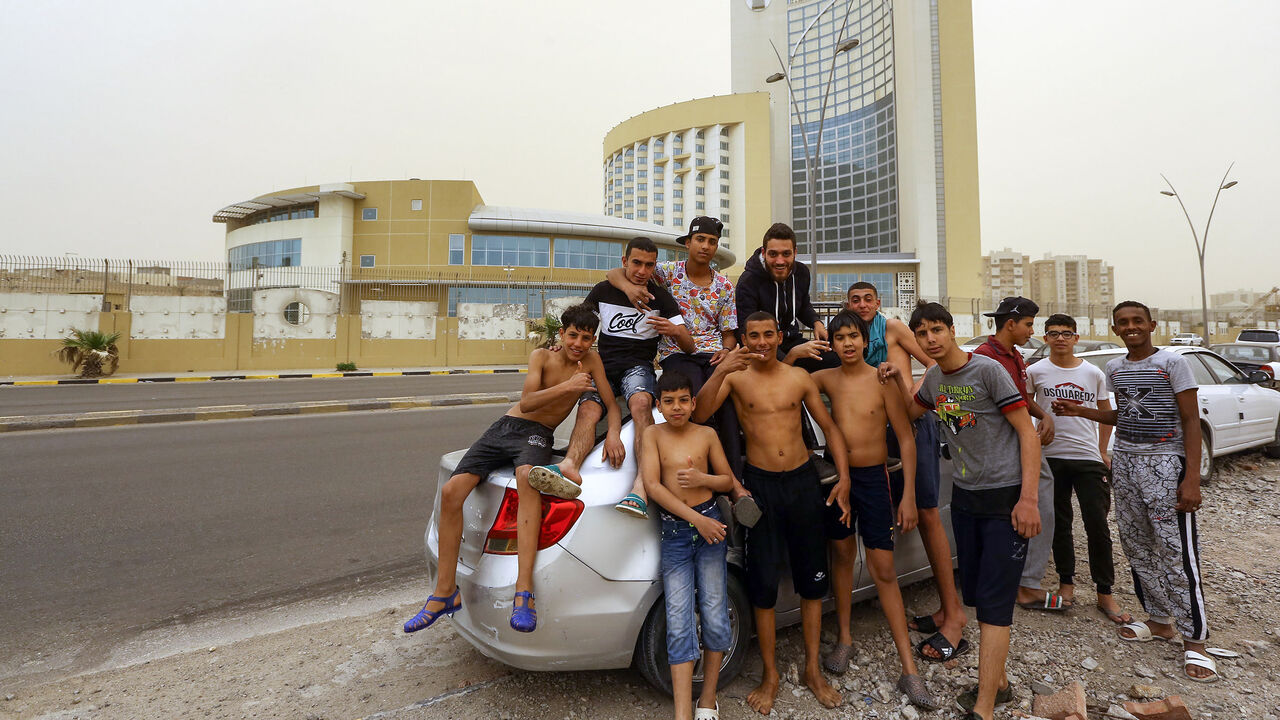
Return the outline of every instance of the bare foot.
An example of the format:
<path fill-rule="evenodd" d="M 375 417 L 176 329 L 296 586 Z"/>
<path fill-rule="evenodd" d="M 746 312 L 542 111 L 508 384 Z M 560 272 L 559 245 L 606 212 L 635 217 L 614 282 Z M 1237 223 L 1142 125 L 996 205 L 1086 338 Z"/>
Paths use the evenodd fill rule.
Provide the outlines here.
<path fill-rule="evenodd" d="M 1143 623 L 1150 629 L 1153 636 L 1162 638 L 1166 640 L 1172 639 L 1175 633 L 1172 625 L 1155 623 L 1149 620 Z M 1123 627 L 1119 630 L 1119 634 L 1122 638 L 1131 639 L 1136 637 L 1136 633 L 1127 627 Z"/>
<path fill-rule="evenodd" d="M 578 470 L 576 463 L 568 458 L 559 463 L 558 467 L 564 477 L 578 485 L 582 485 L 582 478 Z"/>
<path fill-rule="evenodd" d="M 1097 605 L 1099 609 L 1109 620 L 1118 625 L 1122 625 L 1133 622 L 1133 617 L 1128 613 L 1122 611 L 1115 601 L 1113 596 L 1108 594 L 1099 594 L 1097 597 Z"/>
<path fill-rule="evenodd" d="M 814 694 L 817 700 L 826 708 L 835 708 L 841 704 L 841 695 L 830 686 L 817 666 L 806 669 L 804 676 L 804 683 Z"/>
<path fill-rule="evenodd" d="M 1062 597 L 1065 602 L 1072 605 L 1074 601 L 1074 584 L 1060 584 L 1057 594 Z"/>
<path fill-rule="evenodd" d="M 750 707 L 762 715 L 768 715 L 771 711 L 778 691 L 779 677 L 775 674 L 771 676 L 764 676 L 758 686 L 748 694 L 747 701 Z"/>

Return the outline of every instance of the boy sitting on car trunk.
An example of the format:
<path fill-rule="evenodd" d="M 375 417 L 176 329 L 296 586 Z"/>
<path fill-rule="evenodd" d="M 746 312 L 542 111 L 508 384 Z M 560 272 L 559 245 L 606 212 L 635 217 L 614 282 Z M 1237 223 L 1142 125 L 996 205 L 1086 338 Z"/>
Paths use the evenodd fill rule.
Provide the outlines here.
<path fill-rule="evenodd" d="M 666 422 L 645 429 L 640 469 L 648 496 L 660 506 L 661 528 L 660 547 L 667 620 L 667 648 L 677 720 L 715 720 L 718 716 L 716 692 L 720 667 L 733 639 L 727 604 L 727 561 L 726 528 L 715 500 L 715 492 L 729 492 L 734 480 L 715 430 L 690 422 L 695 405 L 690 378 L 676 371 L 668 371 L 657 381 L 658 408 Z M 705 655 L 703 688 L 696 707 L 691 707 L 693 666 L 700 656 L 697 627 L 700 616 Z"/>
<path fill-rule="evenodd" d="M 438 527 L 439 565 L 435 590 L 421 610 L 403 626 L 407 634 L 430 627 L 440 617 L 453 614 L 463 606 L 455 580 L 463 526 L 462 507 L 467 496 L 490 472 L 514 463 L 519 497 L 517 528 L 518 574 L 510 626 L 518 632 L 532 632 L 536 626 L 532 575 L 542 515 L 541 492 L 570 500 L 580 493 L 581 477 L 571 459 L 558 464 L 558 472 L 543 473 L 531 480 L 530 469 L 548 464 L 552 458 L 553 429 L 564 420 L 584 393 L 599 392 L 608 411 L 608 437 L 613 444 L 620 444 L 621 419 L 600 356 L 591 349 L 600 321 L 588 306 L 581 304 L 566 309 L 561 317 L 561 352 L 539 349 L 532 352 L 520 400 L 469 449 L 441 490 Z"/>

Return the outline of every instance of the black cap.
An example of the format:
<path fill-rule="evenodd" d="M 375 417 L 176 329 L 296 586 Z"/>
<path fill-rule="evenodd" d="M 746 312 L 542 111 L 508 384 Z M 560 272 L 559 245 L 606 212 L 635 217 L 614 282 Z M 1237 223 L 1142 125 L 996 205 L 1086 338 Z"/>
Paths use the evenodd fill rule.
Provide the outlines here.
<path fill-rule="evenodd" d="M 678 243 L 685 245 L 691 236 L 698 233 L 712 234 L 718 238 L 722 237 L 723 223 L 717 218 L 706 216 L 698 216 L 692 220 L 687 234 L 676 239 Z"/>
<path fill-rule="evenodd" d="M 1020 316 L 1033 317 L 1038 313 L 1039 309 L 1038 305 L 1030 299 L 1019 296 L 1010 296 L 1003 299 L 995 311 L 987 313 L 983 313 L 984 316 L 993 317 L 1012 314 Z"/>

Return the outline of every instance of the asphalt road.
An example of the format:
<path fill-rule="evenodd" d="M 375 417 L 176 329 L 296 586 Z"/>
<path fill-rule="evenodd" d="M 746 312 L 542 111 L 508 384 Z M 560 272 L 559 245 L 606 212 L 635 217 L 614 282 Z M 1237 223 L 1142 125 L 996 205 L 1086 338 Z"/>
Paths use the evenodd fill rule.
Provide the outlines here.
<path fill-rule="evenodd" d="M 5 600 L 0 607 L 0 678 L 36 661 L 44 670 L 84 668 L 101 661 L 114 643 L 152 628 L 174 626 L 208 614 L 283 603 L 349 589 L 371 581 L 402 579 L 424 570 L 422 538 L 434 493 L 439 455 L 468 445 L 506 408 L 498 405 L 447 409 L 352 413 L 0 435 L 0 568 Z M 350 381 L 316 381 L 338 390 Z"/>
<path fill-rule="evenodd" d="M 0 386 L 0 417 L 73 413 L 97 411 L 200 407 L 223 405 L 275 403 L 432 395 L 460 393 L 517 391 L 526 379 L 524 374 L 471 375 L 227 381 L 178 383 L 149 383 L 110 385 L 74 385 L 27 387 Z"/>

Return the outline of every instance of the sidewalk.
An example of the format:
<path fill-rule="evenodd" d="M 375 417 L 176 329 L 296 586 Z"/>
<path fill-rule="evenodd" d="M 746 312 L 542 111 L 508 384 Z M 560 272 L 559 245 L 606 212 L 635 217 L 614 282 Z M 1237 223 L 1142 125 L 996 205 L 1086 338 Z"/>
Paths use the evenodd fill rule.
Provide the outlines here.
<path fill-rule="evenodd" d="M 470 374 L 499 374 L 527 372 L 527 366 L 463 366 L 455 367 L 373 368 L 344 373 L 328 369 L 311 369 L 232 371 L 135 373 L 121 372 L 108 377 L 92 379 L 81 379 L 69 374 L 34 376 L 0 376 L 0 386 L 41 386 L 107 384 L 124 384 L 162 382 L 203 382 L 231 380 L 305 379 Z"/>

